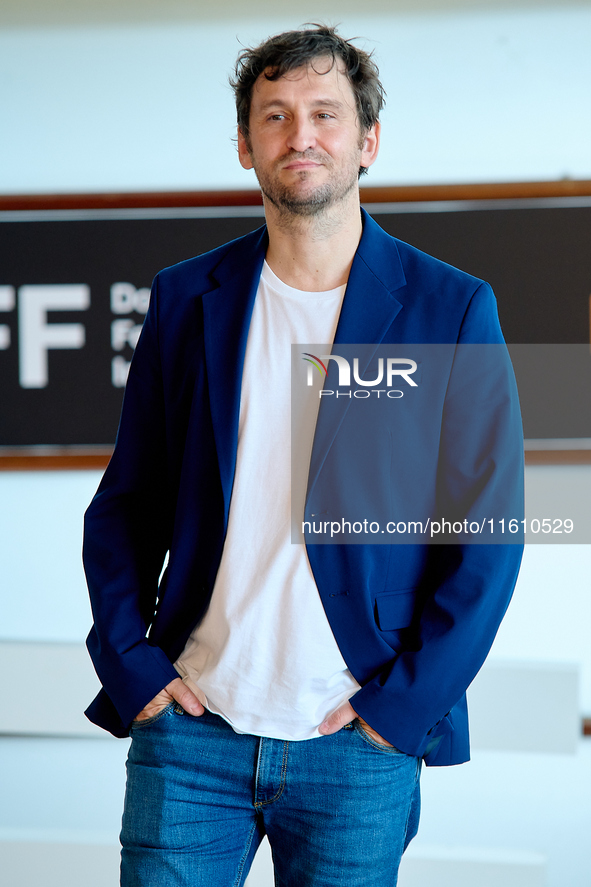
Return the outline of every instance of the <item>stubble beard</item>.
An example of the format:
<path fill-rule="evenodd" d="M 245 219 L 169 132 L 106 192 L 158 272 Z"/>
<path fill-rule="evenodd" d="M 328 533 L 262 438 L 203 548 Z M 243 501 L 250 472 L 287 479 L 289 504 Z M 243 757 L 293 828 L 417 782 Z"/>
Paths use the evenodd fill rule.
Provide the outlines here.
<path fill-rule="evenodd" d="M 353 168 L 350 176 L 342 181 L 330 179 L 324 183 L 302 194 L 297 183 L 293 185 L 284 185 L 278 181 L 278 177 L 268 176 L 255 166 L 255 172 L 262 192 L 265 197 L 279 212 L 284 221 L 299 219 L 312 218 L 320 215 L 346 198 L 357 185 L 358 179 L 358 167 Z M 329 165 L 322 159 L 300 154 L 297 159 L 311 159 Z M 306 181 L 311 174 L 304 170 L 297 174 L 301 181 Z M 278 167 L 288 159 L 296 159 L 297 158 L 283 158 L 278 162 Z"/>

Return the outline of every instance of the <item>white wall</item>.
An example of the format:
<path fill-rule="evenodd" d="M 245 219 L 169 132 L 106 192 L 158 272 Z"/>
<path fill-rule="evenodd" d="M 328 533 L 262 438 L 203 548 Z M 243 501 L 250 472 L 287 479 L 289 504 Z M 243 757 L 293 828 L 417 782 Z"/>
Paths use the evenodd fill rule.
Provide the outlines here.
<path fill-rule="evenodd" d="M 13 887 L 34 887 L 46 866 L 52 871 L 49 886 L 83 881 L 91 887 L 112 887 L 116 882 L 118 833 L 124 786 L 124 759 L 128 742 L 84 737 L 76 717 L 95 691 L 82 651 L 71 645 L 82 642 L 91 620 L 80 562 L 82 514 L 99 480 L 99 472 L 80 472 L 0 473 L 0 659 L 2 664 L 0 686 L 6 701 L 0 716 L 0 867 Z M 591 827 L 590 741 L 570 739 L 550 755 L 546 739 L 569 718 L 575 731 L 577 714 L 591 713 L 591 646 L 587 638 L 591 617 L 591 545 L 531 545 L 526 552 L 517 590 L 490 657 L 502 679 L 512 672 L 535 691 L 527 693 L 528 723 L 515 711 L 516 697 L 506 702 L 489 695 L 490 705 L 472 695 L 476 744 L 472 763 L 462 768 L 431 768 L 423 773 L 423 823 L 401 871 L 400 887 L 424 887 L 435 882 L 456 887 L 508 887 L 512 884 L 533 887 L 588 887 L 590 873 L 585 839 Z M 528 469 L 527 485 L 536 492 L 562 484 L 565 509 L 578 489 L 590 501 L 591 467 L 547 467 Z M 499 752 L 477 728 L 477 718 L 492 705 L 503 717 L 511 717 Z M 572 679 L 564 699 L 542 683 L 544 670 L 552 680 L 572 673 L 571 662 L 581 675 L 581 700 L 577 706 Z M 249 887 L 272 887 L 268 850 L 264 848 L 249 880 Z M 49 672 L 56 675 L 67 658 L 80 673 L 65 678 L 48 691 Z M 29 696 L 49 731 L 50 738 L 38 734 L 42 728 L 24 706 Z M 41 642 L 54 642 L 55 648 L 43 661 Z"/>
<path fill-rule="evenodd" d="M 49 472 L 0 472 L 0 582 L 0 640 L 26 641 L 81 642 L 86 636 L 91 620 L 81 563 L 82 515 L 99 482 L 100 472 Z M 591 716 L 591 644 L 588 637 L 591 620 L 591 545 L 532 545 L 527 546 L 515 596 L 497 637 L 492 654 L 497 659 L 580 664 L 581 670 L 581 712 Z M 569 514 L 577 495 L 591 503 L 591 466 L 536 466 L 526 469 L 529 496 L 545 502 L 537 493 L 560 482 L 563 492 L 562 501 L 554 504 L 563 516 Z"/>
<path fill-rule="evenodd" d="M 288 17 L 212 18 L 200 21 L 112 24 L 0 29 L 0 192 L 31 192 L 182 189 L 254 187 L 254 175 L 239 168 L 232 142 L 235 120 L 227 78 L 241 44 L 248 44 L 306 19 L 302 9 Z M 571 7 L 451 11 L 416 15 L 375 12 L 370 15 L 328 12 L 327 18 L 340 22 L 344 35 L 364 35 L 363 45 L 374 49 L 388 95 L 381 156 L 368 177 L 368 184 L 591 178 L 591 53 L 591 6 L 584 4 Z M 321 17 L 323 6 L 320 1 L 311 18 Z"/>

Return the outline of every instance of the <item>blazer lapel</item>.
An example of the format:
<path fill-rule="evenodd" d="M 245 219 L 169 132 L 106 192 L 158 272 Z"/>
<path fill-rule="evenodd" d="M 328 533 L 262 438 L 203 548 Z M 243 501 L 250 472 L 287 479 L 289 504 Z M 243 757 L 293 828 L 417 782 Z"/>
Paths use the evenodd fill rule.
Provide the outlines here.
<path fill-rule="evenodd" d="M 396 242 L 362 209 L 363 233 L 351 269 L 335 338 L 335 344 L 379 344 L 403 305 L 392 294 L 405 285 L 406 281 Z"/>
<path fill-rule="evenodd" d="M 225 506 L 225 518 L 227 522 L 236 462 L 242 374 L 249 327 L 260 276 L 268 241 L 266 228 L 262 228 L 233 245 L 211 275 L 219 286 L 203 296 L 205 354 L 211 413 Z"/>
<path fill-rule="evenodd" d="M 392 293 L 407 284 L 396 243 L 362 208 L 363 232 L 351 269 L 334 341 L 334 350 L 338 354 L 338 345 L 362 345 L 358 352 L 360 375 L 362 379 L 375 352 L 403 305 Z M 320 405 L 310 465 L 308 484 L 308 497 L 312 491 L 326 457 L 350 404 L 350 400 L 339 400 L 335 397 L 323 397 Z M 338 385 L 338 375 L 336 363 L 331 361 L 326 383 L 327 389 L 337 390 Z M 349 347 L 347 357 L 351 351 Z"/>

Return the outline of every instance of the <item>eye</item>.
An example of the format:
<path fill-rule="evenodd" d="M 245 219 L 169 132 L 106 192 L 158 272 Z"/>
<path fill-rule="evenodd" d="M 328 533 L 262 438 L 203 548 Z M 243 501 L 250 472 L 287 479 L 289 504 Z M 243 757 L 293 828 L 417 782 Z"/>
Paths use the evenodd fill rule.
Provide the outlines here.
<path fill-rule="evenodd" d="M 281 121 L 285 119 L 285 115 L 279 113 L 275 113 L 277 114 L 270 115 L 269 120 L 274 121 Z"/>

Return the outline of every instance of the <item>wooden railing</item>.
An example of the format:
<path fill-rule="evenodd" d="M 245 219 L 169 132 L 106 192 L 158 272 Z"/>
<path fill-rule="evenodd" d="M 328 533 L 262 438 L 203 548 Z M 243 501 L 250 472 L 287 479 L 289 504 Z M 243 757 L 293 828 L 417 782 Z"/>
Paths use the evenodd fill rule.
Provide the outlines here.
<path fill-rule="evenodd" d="M 52 194 L 0 195 L 0 211 L 17 210 L 47 210 L 182 207 L 195 206 L 253 206 L 262 204 L 260 190 L 218 190 L 214 191 L 204 191 L 121 193 Z M 576 180 L 565 179 L 557 181 L 494 183 L 387 186 L 381 187 L 361 187 L 361 203 L 414 202 L 462 200 L 497 200 L 584 196 L 591 196 L 591 180 Z"/>

